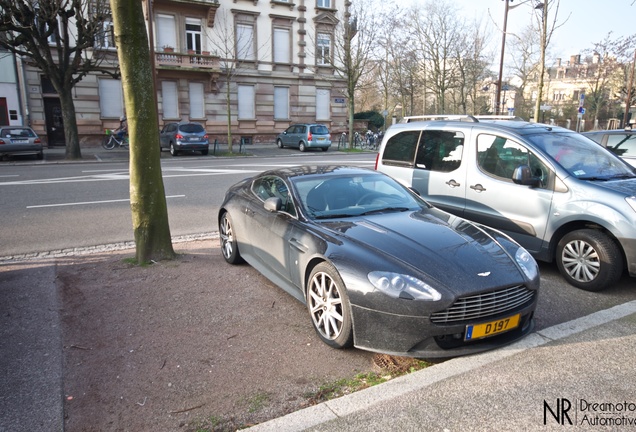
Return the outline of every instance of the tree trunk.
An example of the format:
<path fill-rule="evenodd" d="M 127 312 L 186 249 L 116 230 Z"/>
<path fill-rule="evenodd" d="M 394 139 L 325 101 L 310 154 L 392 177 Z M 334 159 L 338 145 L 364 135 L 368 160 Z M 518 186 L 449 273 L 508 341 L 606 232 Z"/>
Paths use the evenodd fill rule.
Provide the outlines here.
<path fill-rule="evenodd" d="M 79 142 L 78 128 L 76 118 L 76 113 L 72 96 L 72 86 L 69 85 L 67 89 L 65 85 L 62 91 L 58 91 L 62 113 L 62 117 L 64 125 L 65 145 L 65 158 L 68 160 L 76 160 L 81 159 L 81 152 Z"/>
<path fill-rule="evenodd" d="M 123 86 L 130 142 L 130 197 L 137 263 L 145 263 L 153 260 L 172 259 L 175 255 L 171 241 L 166 201 L 161 169 L 158 118 L 149 47 L 141 1 L 111 0 L 113 19 Z"/>

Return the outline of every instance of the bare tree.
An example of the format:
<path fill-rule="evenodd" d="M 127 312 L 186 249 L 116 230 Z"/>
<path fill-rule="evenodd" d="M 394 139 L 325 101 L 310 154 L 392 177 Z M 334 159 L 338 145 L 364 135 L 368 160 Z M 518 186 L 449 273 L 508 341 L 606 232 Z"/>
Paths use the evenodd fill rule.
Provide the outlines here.
<path fill-rule="evenodd" d="M 450 3 L 435 2 L 428 0 L 422 8 L 418 6 L 411 9 L 411 21 L 414 26 L 417 47 L 421 50 L 421 58 L 426 67 L 426 79 L 427 87 L 436 96 L 438 113 L 446 113 L 446 99 L 448 92 L 458 87 L 460 65 L 458 61 L 457 53 L 461 51 L 459 47 L 463 41 L 464 23 L 458 19 L 459 13 L 457 7 Z"/>
<path fill-rule="evenodd" d="M 0 0 L 0 46 L 18 55 L 28 59 L 47 76 L 59 97 L 64 125 L 67 159 L 80 159 L 81 155 L 75 109 L 72 93 L 74 86 L 90 73 L 99 72 L 118 77 L 118 73 L 112 64 L 102 67 L 108 55 L 105 51 L 94 49 L 96 41 L 99 37 L 104 37 L 104 24 L 109 14 L 109 3 L 105 0 L 52 0 L 42 1 Z"/>
<path fill-rule="evenodd" d="M 492 59 L 488 55 L 486 48 L 488 44 L 488 34 L 478 22 L 474 22 L 468 26 L 463 37 L 463 41 L 456 46 L 456 57 L 459 68 L 457 93 L 458 107 L 456 111 L 466 115 L 469 111 L 474 114 L 478 114 L 477 102 L 480 85 L 490 74 L 488 66 Z"/>
<path fill-rule="evenodd" d="M 526 102 L 524 96 L 524 92 L 532 77 L 539 76 L 540 50 L 539 41 L 535 38 L 536 30 L 531 24 L 516 34 L 511 34 L 516 37 L 511 39 L 510 48 L 510 73 L 516 77 L 519 81 L 517 88 L 515 100 L 515 109 L 518 115 L 525 118 L 531 118 L 534 114 L 534 105 L 531 106 L 530 101 Z"/>
<path fill-rule="evenodd" d="M 211 45 L 220 59 L 220 66 L 225 95 L 227 123 L 228 152 L 233 153 L 232 119 L 233 115 L 232 106 L 232 94 L 237 93 L 236 76 L 245 71 L 250 67 L 254 68 L 257 63 L 257 53 L 264 51 L 255 45 L 256 42 L 252 27 L 248 25 L 235 27 L 233 19 L 229 12 L 221 9 L 217 14 L 215 19 L 216 23 L 209 39 Z"/>
<path fill-rule="evenodd" d="M 360 0 L 354 4 L 349 0 L 345 0 L 345 7 L 343 16 L 335 30 L 334 43 L 334 53 L 332 66 L 336 74 L 345 81 L 344 94 L 348 101 L 348 128 L 349 144 L 353 145 L 353 134 L 355 106 L 355 95 L 362 76 L 370 72 L 373 59 L 372 55 L 376 40 L 378 25 L 376 21 L 381 14 L 373 14 L 374 7 L 379 7 L 378 3 L 373 0 Z"/>
<path fill-rule="evenodd" d="M 171 241 L 164 186 L 161 172 L 158 116 L 149 45 L 141 1 L 111 0 L 115 34 L 122 74 L 122 79 L 130 140 L 130 197 L 137 263 L 145 263 L 153 260 L 170 259 L 175 256 Z"/>
<path fill-rule="evenodd" d="M 620 37 L 612 40 L 610 31 L 602 41 L 595 43 L 593 49 L 585 51 L 592 56 L 592 63 L 588 68 L 585 80 L 587 87 L 585 95 L 585 103 L 594 122 L 598 121 L 600 114 L 613 99 L 619 103 L 623 101 L 619 98 L 625 86 L 627 78 L 624 65 L 630 62 L 633 48 L 636 41 L 636 35 L 628 37 Z"/>

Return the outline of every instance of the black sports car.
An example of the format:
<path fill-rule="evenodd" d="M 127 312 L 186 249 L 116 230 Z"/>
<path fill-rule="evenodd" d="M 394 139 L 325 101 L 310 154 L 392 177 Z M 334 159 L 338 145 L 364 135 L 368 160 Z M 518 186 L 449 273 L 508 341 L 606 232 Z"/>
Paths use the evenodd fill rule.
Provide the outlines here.
<path fill-rule="evenodd" d="M 273 282 L 307 305 L 315 330 L 324 343 L 336 348 L 354 346 L 361 349 L 422 358 L 449 357 L 479 352 L 515 341 L 533 330 L 540 278 L 536 263 L 526 250 L 500 232 L 449 214 L 431 206 L 413 192 L 382 173 L 365 169 L 341 166 L 302 166 L 265 172 L 236 184 L 228 190 L 218 215 L 221 248 L 225 260 L 232 265 L 246 261 Z"/>

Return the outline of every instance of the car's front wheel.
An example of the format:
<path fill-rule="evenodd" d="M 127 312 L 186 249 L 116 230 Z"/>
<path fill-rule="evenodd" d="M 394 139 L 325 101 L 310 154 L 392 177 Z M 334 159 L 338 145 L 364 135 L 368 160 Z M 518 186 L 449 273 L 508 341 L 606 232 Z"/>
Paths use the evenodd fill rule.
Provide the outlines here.
<path fill-rule="evenodd" d="M 278 139 L 277 142 L 277 147 L 280 149 L 284 148 L 284 145 L 281 139 Z"/>
<path fill-rule="evenodd" d="M 616 243 L 608 236 L 600 231 L 589 229 L 584 229 L 569 233 L 563 237 L 557 246 L 557 266 L 567 282 L 574 286 L 587 291 L 600 291 L 615 283 L 620 279 L 623 269 L 623 262 L 622 255 Z"/>
<path fill-rule="evenodd" d="M 222 255 L 226 261 L 231 264 L 238 264 L 244 262 L 239 251 L 237 241 L 234 235 L 233 223 L 227 211 L 221 217 L 219 228 L 220 239 Z"/>
<path fill-rule="evenodd" d="M 314 327 L 321 340 L 331 347 L 340 349 L 350 347 L 353 342 L 352 322 L 350 305 L 344 284 L 337 270 L 330 263 L 324 262 L 317 265 L 311 273 L 307 290 L 307 306 Z"/>

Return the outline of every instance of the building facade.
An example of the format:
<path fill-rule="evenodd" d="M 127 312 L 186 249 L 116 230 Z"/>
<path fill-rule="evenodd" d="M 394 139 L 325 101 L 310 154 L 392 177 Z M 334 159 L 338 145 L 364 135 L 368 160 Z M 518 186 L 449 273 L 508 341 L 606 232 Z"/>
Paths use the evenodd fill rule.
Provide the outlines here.
<path fill-rule="evenodd" d="M 335 61 L 334 44 L 345 0 L 154 0 L 144 2 L 157 92 L 159 124 L 174 121 L 195 121 L 203 124 L 213 140 L 226 144 L 229 123 L 234 142 L 273 142 L 276 135 L 294 122 L 319 122 L 327 125 L 333 133 L 346 128 L 346 100 L 344 96 L 344 82 L 332 65 Z M 81 146 L 99 145 L 105 128 L 117 128 L 121 116 L 125 115 L 121 81 L 102 74 L 91 74 L 77 84 L 73 92 Z M 29 114 L 24 119 L 51 145 L 65 145 L 58 98 L 53 88 L 38 69 L 27 64 L 24 71 L 24 91 Z M 102 64 L 116 70 L 117 58 L 111 22 L 107 21 L 94 47 L 106 58 Z"/>

